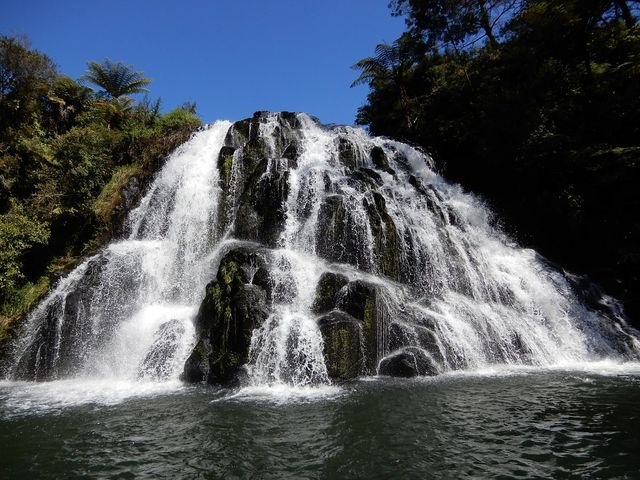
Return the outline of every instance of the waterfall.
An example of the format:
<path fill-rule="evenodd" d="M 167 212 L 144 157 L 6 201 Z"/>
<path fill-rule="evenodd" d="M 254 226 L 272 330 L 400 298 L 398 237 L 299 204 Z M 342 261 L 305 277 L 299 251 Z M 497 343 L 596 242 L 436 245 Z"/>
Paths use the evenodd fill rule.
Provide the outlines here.
<path fill-rule="evenodd" d="M 42 379 L 71 377 L 130 378 L 139 382 L 178 379 L 189 356 L 205 374 L 216 368 L 211 350 L 217 348 L 242 361 L 246 385 L 317 385 L 362 375 L 386 374 L 432 374 L 497 365 L 556 366 L 600 360 L 636 361 L 640 356 L 638 333 L 615 311 L 590 304 L 580 296 L 572 277 L 555 268 L 533 250 L 520 248 L 494 227 L 489 209 L 477 198 L 436 174 L 428 156 L 407 145 L 384 138 L 373 138 L 361 129 L 339 126 L 327 127 L 305 114 L 258 112 L 250 119 L 235 123 L 219 122 L 199 132 L 169 157 L 136 209 L 127 218 L 129 237 L 112 243 L 72 271 L 26 319 L 25 334 L 15 342 L 6 365 L 8 377 Z M 235 336 L 232 346 L 218 345 L 221 334 L 207 323 L 206 284 L 241 299 L 251 291 L 251 301 L 241 305 L 259 305 L 266 313 L 256 321 L 246 346 Z M 239 247 L 253 256 L 237 272 L 238 280 L 226 280 L 220 261 Z M 226 321 L 239 321 L 231 303 Z"/>
<path fill-rule="evenodd" d="M 98 254 L 88 259 L 61 281 L 49 295 L 27 318 L 26 333 L 13 348 L 9 375 L 23 378 L 48 379 L 78 376 L 167 379 L 178 375 L 194 341 L 194 330 L 192 321 L 210 272 L 208 256 L 215 249 L 216 219 L 220 188 L 215 159 L 222 145 L 230 123 L 220 122 L 198 133 L 169 157 L 139 205 L 128 217 L 129 238 L 110 244 Z"/>

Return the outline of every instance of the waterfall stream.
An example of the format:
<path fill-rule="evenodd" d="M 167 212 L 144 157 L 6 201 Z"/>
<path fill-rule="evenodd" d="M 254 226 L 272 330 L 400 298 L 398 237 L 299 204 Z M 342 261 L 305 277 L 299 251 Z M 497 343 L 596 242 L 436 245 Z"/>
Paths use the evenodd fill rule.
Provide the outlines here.
<path fill-rule="evenodd" d="M 619 315 L 585 304 L 566 275 L 551 266 L 533 250 L 520 248 L 493 226 L 490 212 L 478 199 L 435 174 L 428 156 L 405 144 L 368 135 L 363 130 L 349 127 L 325 127 L 307 115 L 258 113 L 246 124 L 220 121 L 200 131 L 169 157 L 137 207 L 129 213 L 127 238 L 114 241 L 70 273 L 26 319 L 23 335 L 15 341 L 4 368 L 7 378 L 41 379 L 92 378 L 127 380 L 136 383 L 177 381 L 198 338 L 193 324 L 208 283 L 215 278 L 220 259 L 238 243 L 259 245 L 268 256 L 271 295 L 268 317 L 253 331 L 246 368 L 248 386 L 283 384 L 299 386 L 330 384 L 331 376 L 325 360 L 326 342 L 318 322 L 317 287 L 328 272 L 345 278 L 333 311 L 349 312 L 345 298 L 363 284 L 376 293 L 367 318 L 374 318 L 376 337 L 363 354 L 374 367 L 367 372 L 375 375 L 378 366 L 399 353 L 428 369 L 430 374 L 500 365 L 550 367 L 611 359 L 617 361 L 637 361 L 640 356 L 638 333 Z"/>

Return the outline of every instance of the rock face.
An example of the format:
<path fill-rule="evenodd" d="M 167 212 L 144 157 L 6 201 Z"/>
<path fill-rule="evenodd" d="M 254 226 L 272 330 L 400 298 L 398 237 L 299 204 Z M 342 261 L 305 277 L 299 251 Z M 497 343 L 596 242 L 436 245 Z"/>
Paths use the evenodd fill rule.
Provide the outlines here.
<path fill-rule="evenodd" d="M 279 246 L 286 221 L 291 169 L 298 168 L 302 143 L 300 118 L 294 114 L 257 112 L 252 117 L 232 124 L 217 160 L 222 196 L 218 217 L 223 228 L 230 227 L 233 238 L 256 242 L 267 248 Z M 317 209 L 315 248 L 318 256 L 330 262 L 349 264 L 361 270 L 382 275 L 394 280 L 401 279 L 401 239 L 382 195 L 378 192 L 384 185 L 383 174 L 396 175 L 384 150 L 377 145 L 368 153 L 356 142 L 352 141 L 346 131 L 335 139 L 336 159 L 347 177 L 343 188 L 326 176 L 322 186 L 327 193 L 320 204 L 307 203 L 306 196 L 297 197 L 298 214 L 308 217 Z M 229 383 L 237 377 L 241 365 L 247 362 L 252 331 L 261 325 L 273 303 L 286 304 L 297 296 L 295 281 L 280 280 L 274 283 L 264 259 L 254 253 L 236 250 L 227 254 L 221 263 L 215 280 L 209 284 L 196 321 L 198 342 L 185 367 L 183 378 L 190 381 L 206 381 L 212 383 Z M 328 376 L 337 381 L 376 373 L 377 365 L 387 348 L 386 330 L 377 287 L 360 279 L 351 281 L 343 274 L 328 271 L 322 275 L 316 287 L 310 313 L 315 314 L 323 341 L 324 358 Z M 353 209 L 353 192 L 360 196 L 358 207 Z M 249 265 L 253 265 L 251 278 L 245 274 Z M 371 250 L 362 247 L 372 243 Z"/>
<path fill-rule="evenodd" d="M 341 290 L 348 282 L 348 278 L 342 274 L 330 272 L 325 272 L 320 278 L 318 283 L 316 289 L 312 311 L 317 314 L 325 313 L 335 308 L 338 294 Z"/>
<path fill-rule="evenodd" d="M 355 378 L 365 373 L 365 345 L 362 322 L 347 314 L 338 310 L 334 310 L 323 316 L 318 321 L 324 344 L 323 352 L 329 377 L 335 380 L 346 380 Z"/>
<path fill-rule="evenodd" d="M 379 374 L 388 376 L 409 377 L 429 375 L 436 375 L 438 370 L 429 354 L 423 350 L 417 347 L 407 347 L 386 357 L 380 362 L 379 369 Z"/>
<path fill-rule="evenodd" d="M 98 279 L 105 267 L 106 257 L 100 256 L 90 261 L 74 289 L 58 296 L 48 305 L 44 314 L 44 320 L 37 330 L 31 343 L 21 357 L 16 370 L 16 377 L 28 380 L 44 380 L 75 373 L 79 365 L 79 354 L 75 346 L 79 345 L 98 344 L 108 336 L 108 326 L 99 324 L 93 332 L 91 326 L 80 322 L 83 313 L 87 311 L 91 302 L 99 295 L 98 286 Z"/>
<path fill-rule="evenodd" d="M 234 123 L 228 133 L 218 159 L 218 164 L 224 196 L 219 217 L 223 225 L 233 224 L 233 236 L 238 239 L 254 241 L 274 247 L 284 226 L 286 201 L 289 185 L 288 181 L 289 169 L 295 167 L 298 155 L 299 121 L 295 114 L 284 112 L 275 117 L 275 124 L 268 138 L 263 130 L 270 115 L 268 112 L 256 112 L 252 118 Z"/>
<path fill-rule="evenodd" d="M 383 148 L 376 146 L 367 151 L 345 131 L 334 139 L 335 160 L 346 177 L 332 180 L 326 172 L 321 184 L 308 186 L 297 194 L 295 214 L 309 219 L 316 211 L 315 250 L 317 256 L 329 262 L 341 263 L 397 281 L 403 280 L 400 235 L 381 192 L 385 184 L 384 175 L 397 177 Z M 226 135 L 225 144 L 216 159 L 223 193 L 217 218 L 222 230 L 229 227 L 232 238 L 259 243 L 264 248 L 281 247 L 291 189 L 291 171 L 299 166 L 304 144 L 300 118 L 296 114 L 256 112 L 253 117 L 233 124 Z M 184 380 L 227 384 L 237 378 L 241 366 L 247 362 L 252 332 L 263 323 L 273 305 L 293 302 L 300 285 L 281 276 L 273 283 L 265 257 L 245 249 L 229 252 L 222 260 L 215 280 L 206 287 L 206 295 L 196 319 L 198 342 L 184 368 Z M 377 285 L 361 280 L 350 280 L 341 273 L 325 271 L 319 279 L 310 311 L 316 318 L 323 341 L 323 353 L 328 376 L 336 380 L 347 380 L 363 375 L 376 373 L 378 363 L 388 349 L 388 328 Z M 316 187 L 325 190 L 319 203 L 312 203 Z M 415 180 L 416 188 L 424 188 Z"/>
<path fill-rule="evenodd" d="M 381 312 L 377 307 L 377 286 L 360 280 L 349 282 L 346 276 L 331 272 L 326 272 L 321 276 L 316 289 L 313 311 L 322 315 L 318 321 L 324 344 L 324 357 L 329 377 L 338 380 L 346 380 L 369 374 L 375 374 L 381 338 L 379 330 L 382 326 Z"/>
<path fill-rule="evenodd" d="M 201 305 L 195 321 L 198 341 L 193 351 L 186 362 L 182 378 L 190 382 L 205 382 L 213 384 L 231 384 L 237 379 L 241 368 L 248 360 L 249 349 L 253 330 L 261 325 L 268 315 L 267 293 L 263 287 L 251 283 L 254 272 L 264 266 L 264 260 L 259 253 L 251 249 L 235 249 L 224 256 L 218 269 L 216 279 L 207 285 L 205 298 Z"/>

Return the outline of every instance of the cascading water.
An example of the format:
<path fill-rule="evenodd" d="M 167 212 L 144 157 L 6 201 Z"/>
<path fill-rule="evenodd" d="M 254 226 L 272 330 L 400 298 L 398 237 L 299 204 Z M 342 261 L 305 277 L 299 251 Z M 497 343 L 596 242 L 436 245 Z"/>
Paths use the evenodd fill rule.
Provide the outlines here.
<path fill-rule="evenodd" d="M 219 122 L 209 128 L 198 133 L 169 158 L 138 207 L 130 213 L 128 220 L 130 234 L 127 239 L 110 244 L 100 253 L 88 259 L 61 282 L 27 319 L 27 334 L 14 345 L 9 375 L 23 378 L 50 379 L 72 376 L 95 377 L 168 379 L 177 377 L 194 341 L 192 319 L 206 284 L 211 266 L 207 257 L 215 247 L 216 218 L 213 214 L 218 207 L 219 194 L 218 175 L 215 160 L 231 123 Z"/>
<path fill-rule="evenodd" d="M 578 298 L 567 276 L 551 267 L 532 250 L 518 248 L 491 226 L 490 212 L 479 201 L 434 173 L 428 157 L 405 144 L 368 136 L 364 131 L 348 127 L 325 127 L 304 114 L 271 114 L 259 112 L 251 119 L 232 124 L 222 121 L 198 133 L 169 158 L 138 207 L 129 214 L 129 238 L 112 244 L 73 271 L 28 318 L 25 335 L 14 345 L 7 376 L 22 378 L 51 379 L 71 376 L 133 378 L 139 381 L 177 379 L 188 357 L 186 371 L 212 380 L 244 363 L 246 385 L 315 385 L 376 372 L 401 375 L 432 374 L 497 365 L 562 366 L 601 359 L 636 360 L 640 357 L 638 334 L 619 317 L 587 306 Z M 233 274 L 219 266 L 223 257 L 239 247 L 254 255 Z M 241 321 L 252 308 L 266 313 L 252 323 L 248 344 L 242 345 Z M 213 315 L 204 306 L 205 284 L 215 278 L 207 288 Z M 216 331 L 206 317 L 216 315 Z"/>

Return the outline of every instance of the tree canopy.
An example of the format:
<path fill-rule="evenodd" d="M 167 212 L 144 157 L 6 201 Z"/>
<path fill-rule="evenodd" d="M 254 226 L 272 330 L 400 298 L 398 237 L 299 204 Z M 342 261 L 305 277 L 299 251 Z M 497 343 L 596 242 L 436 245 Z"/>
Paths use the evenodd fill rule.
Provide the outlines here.
<path fill-rule="evenodd" d="M 52 279 L 101 244 L 117 226 L 117 207 L 121 200 L 121 190 L 134 175 L 141 181 L 149 176 L 165 155 L 186 139 L 201 123 L 195 112 L 195 104 L 187 104 L 163 115 L 160 100 L 152 101 L 146 96 L 139 103 L 126 95 L 144 92 L 150 81 L 132 67 L 119 62 L 89 63 L 88 79 L 103 90 L 97 93 L 70 77 L 60 74 L 50 57 L 30 48 L 26 39 L 0 35 L 0 348 L 9 326 L 45 294 Z"/>
<path fill-rule="evenodd" d="M 639 0 L 566 0 L 562 2 L 539 0 L 392 0 L 391 13 L 405 17 L 407 31 L 391 45 L 376 47 L 376 55 L 355 64 L 360 76 L 355 82 L 367 82 L 371 88 L 366 103 L 358 111 L 357 122 L 376 134 L 400 138 L 426 147 L 445 176 L 484 196 L 501 218 L 505 227 L 522 243 L 536 248 L 545 255 L 571 269 L 591 275 L 612 293 L 624 299 L 631 315 L 640 318 L 640 232 L 638 183 L 640 170 L 640 28 L 637 23 Z M 388 51 L 403 52 L 403 56 L 379 55 Z"/>

